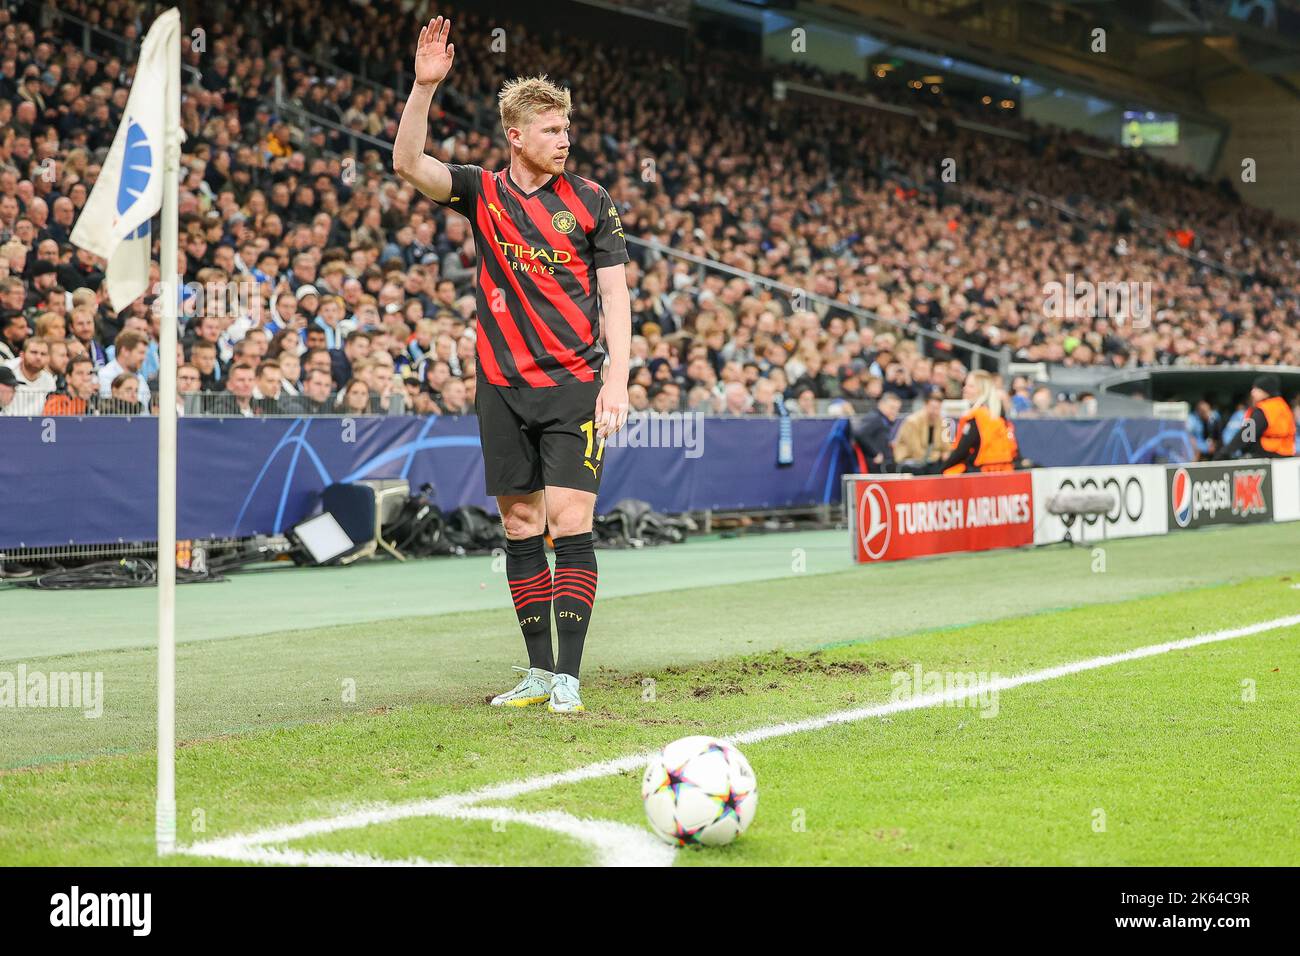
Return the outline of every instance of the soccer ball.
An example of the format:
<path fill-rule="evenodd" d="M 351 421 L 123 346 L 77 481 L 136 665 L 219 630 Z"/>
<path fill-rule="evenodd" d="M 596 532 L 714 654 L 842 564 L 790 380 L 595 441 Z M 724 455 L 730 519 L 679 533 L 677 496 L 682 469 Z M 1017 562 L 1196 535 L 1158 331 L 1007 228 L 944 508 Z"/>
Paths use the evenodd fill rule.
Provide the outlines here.
<path fill-rule="evenodd" d="M 730 843 L 749 826 L 754 817 L 757 801 L 756 778 L 746 758 L 732 744 L 707 736 L 691 736 L 674 741 L 652 757 L 643 777 L 642 797 L 650 826 L 658 837 L 675 846 L 696 845 L 719 846 Z"/>

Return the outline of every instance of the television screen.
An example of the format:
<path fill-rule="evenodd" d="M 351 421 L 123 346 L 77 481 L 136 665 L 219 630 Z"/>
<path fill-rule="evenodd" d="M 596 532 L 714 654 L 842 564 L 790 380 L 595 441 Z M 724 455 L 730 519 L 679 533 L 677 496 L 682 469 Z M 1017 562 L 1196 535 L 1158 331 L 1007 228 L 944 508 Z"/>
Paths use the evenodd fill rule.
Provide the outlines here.
<path fill-rule="evenodd" d="M 1178 120 L 1176 114 L 1145 111 L 1125 111 L 1121 131 L 1121 144 L 1126 147 L 1136 148 L 1146 146 L 1173 146 L 1178 144 L 1179 132 Z"/>

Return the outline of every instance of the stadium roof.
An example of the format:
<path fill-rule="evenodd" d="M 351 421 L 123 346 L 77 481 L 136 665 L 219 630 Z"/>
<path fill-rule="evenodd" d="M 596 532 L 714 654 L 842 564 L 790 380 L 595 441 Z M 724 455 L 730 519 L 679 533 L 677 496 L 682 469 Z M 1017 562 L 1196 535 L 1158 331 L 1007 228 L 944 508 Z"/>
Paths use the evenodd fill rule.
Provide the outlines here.
<path fill-rule="evenodd" d="M 1238 71 L 1263 75 L 1300 99 L 1300 4 L 1295 0 L 1063 0 L 834 0 L 819 7 L 836 10 L 873 29 L 909 42 L 942 44 L 950 53 L 1002 66 L 1035 71 L 1041 78 L 1111 96 L 1137 96 L 1151 106 L 1176 110 L 1187 116 L 1209 120 L 1200 91 Z M 1094 52 L 1098 29 L 1104 30 L 1105 54 Z"/>

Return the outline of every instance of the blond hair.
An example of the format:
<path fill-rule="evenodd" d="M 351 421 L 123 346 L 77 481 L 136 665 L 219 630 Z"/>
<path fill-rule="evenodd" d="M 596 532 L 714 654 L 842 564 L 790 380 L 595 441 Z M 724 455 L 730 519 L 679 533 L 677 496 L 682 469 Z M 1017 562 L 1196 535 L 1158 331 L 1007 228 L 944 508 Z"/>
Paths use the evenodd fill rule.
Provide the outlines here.
<path fill-rule="evenodd" d="M 546 74 L 533 77 L 518 77 L 505 83 L 499 94 L 499 109 L 503 130 L 514 128 L 522 129 L 538 114 L 556 109 L 567 118 L 572 109 L 570 92 L 549 81 Z"/>
<path fill-rule="evenodd" d="M 998 377 L 984 370 L 975 370 L 969 373 L 978 385 L 980 394 L 972 405 L 971 410 L 983 404 L 994 417 L 1003 417 L 1003 404 L 1001 392 L 998 386 Z"/>
<path fill-rule="evenodd" d="M 63 323 L 66 331 L 66 321 L 64 317 L 54 312 L 45 312 L 37 317 L 35 327 L 35 336 L 42 338 L 49 338 L 51 328 L 57 323 Z"/>

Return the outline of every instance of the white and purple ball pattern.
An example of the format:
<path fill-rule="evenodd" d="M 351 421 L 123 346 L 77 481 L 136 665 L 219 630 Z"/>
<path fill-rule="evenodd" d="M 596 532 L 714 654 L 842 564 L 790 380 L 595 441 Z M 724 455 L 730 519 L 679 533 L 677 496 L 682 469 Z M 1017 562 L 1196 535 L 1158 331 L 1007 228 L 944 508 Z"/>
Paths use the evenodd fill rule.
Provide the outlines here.
<path fill-rule="evenodd" d="M 675 846 L 697 845 L 718 846 L 728 844 L 747 829 L 754 817 L 758 797 L 754 772 L 743 754 L 729 743 L 707 736 L 691 736 L 674 741 L 652 757 L 643 777 L 642 797 L 650 826 L 658 837 Z"/>

